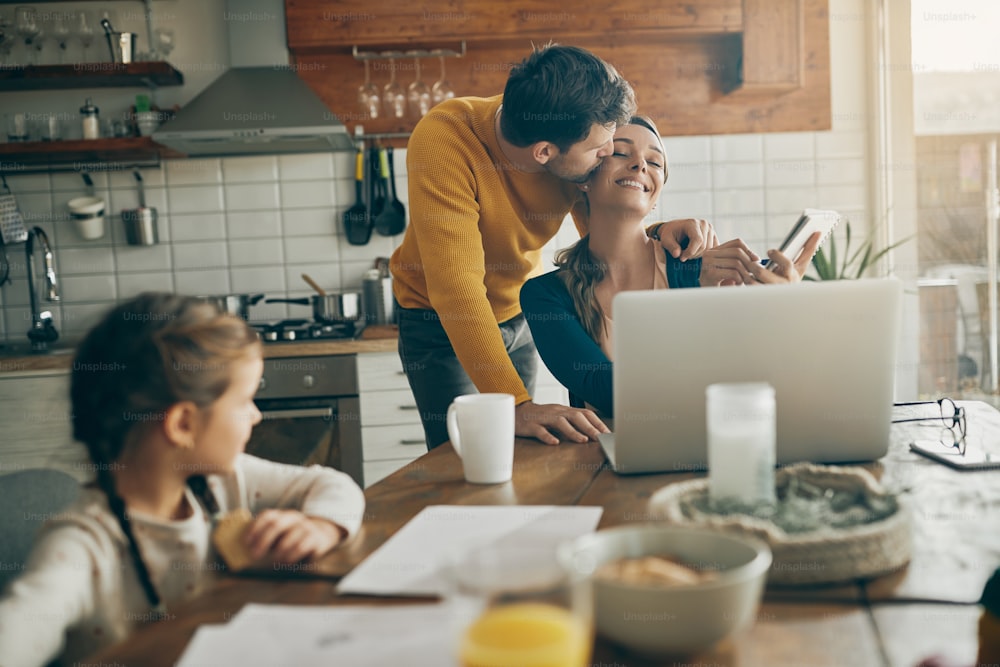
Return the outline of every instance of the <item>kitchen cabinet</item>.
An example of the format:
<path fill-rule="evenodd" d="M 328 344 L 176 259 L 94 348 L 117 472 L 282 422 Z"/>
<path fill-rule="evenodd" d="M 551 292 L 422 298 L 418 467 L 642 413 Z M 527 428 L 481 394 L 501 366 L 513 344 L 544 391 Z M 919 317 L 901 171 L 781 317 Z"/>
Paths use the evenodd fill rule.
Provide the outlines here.
<path fill-rule="evenodd" d="M 394 352 L 384 352 L 358 355 L 358 374 L 360 393 L 364 478 L 366 487 L 371 485 L 426 453 L 426 443 L 418 411 L 398 354 Z"/>
<path fill-rule="evenodd" d="M 829 129 L 831 125 L 828 0 L 706 0 L 696 3 L 683 0 L 624 0 L 613 7 L 569 5 L 551 0 L 527 0 L 517 3 L 498 3 L 487 0 L 436 0 L 418 5 L 402 0 L 387 0 L 376 5 L 358 0 L 345 0 L 334 7 L 320 0 L 285 0 L 288 43 L 300 75 L 350 128 L 363 123 L 366 132 L 410 132 L 416 119 L 369 118 L 356 101 L 356 92 L 364 80 L 364 65 L 353 53 L 399 51 L 397 79 L 406 87 L 414 78 L 413 57 L 404 55 L 409 50 L 457 49 L 464 42 L 467 46 L 465 57 L 446 60 L 447 78 L 458 95 L 490 96 L 502 91 L 511 67 L 526 56 L 532 44 L 554 41 L 588 48 L 615 66 L 635 87 L 640 112 L 654 117 L 664 135 L 715 134 Z M 388 61 L 373 60 L 372 82 L 381 87 L 389 80 Z M 422 60 L 422 80 L 429 85 L 440 76 L 436 59 Z"/>
<path fill-rule="evenodd" d="M 69 371 L 32 371 L 0 374 L 0 420 L 3 435 L 0 444 L 0 474 L 37 467 L 58 468 L 83 481 L 91 478 L 89 460 L 85 448 L 73 440 L 70 418 L 72 412 L 69 399 Z"/>

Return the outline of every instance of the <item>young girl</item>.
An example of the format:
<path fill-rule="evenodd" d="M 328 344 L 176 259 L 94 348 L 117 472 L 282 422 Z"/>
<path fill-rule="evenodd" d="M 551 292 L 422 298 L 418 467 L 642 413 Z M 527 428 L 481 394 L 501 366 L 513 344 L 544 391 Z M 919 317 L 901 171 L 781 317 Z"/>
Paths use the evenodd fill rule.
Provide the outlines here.
<path fill-rule="evenodd" d="M 359 529 L 364 508 L 363 491 L 344 473 L 318 466 L 304 468 L 265 461 L 242 453 L 253 427 L 262 418 L 253 401 L 263 370 L 261 347 L 254 332 L 240 319 L 192 297 L 148 292 L 113 309 L 83 340 L 74 359 L 71 381 L 73 435 L 87 447 L 97 480 L 83 490 L 79 501 L 44 526 L 23 573 L 0 600 L 0 666 L 43 665 L 57 657 L 68 664 L 127 637 L 137 625 L 169 615 L 171 606 L 202 591 L 221 567 L 209 540 L 214 518 L 241 507 L 257 516 L 244 537 L 252 556 L 289 564 L 327 552 Z"/>

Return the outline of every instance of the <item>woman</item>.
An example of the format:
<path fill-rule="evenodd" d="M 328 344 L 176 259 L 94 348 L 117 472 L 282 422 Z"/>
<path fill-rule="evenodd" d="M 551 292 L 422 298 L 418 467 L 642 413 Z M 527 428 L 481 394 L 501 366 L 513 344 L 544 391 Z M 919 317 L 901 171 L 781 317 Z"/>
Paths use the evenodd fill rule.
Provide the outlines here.
<path fill-rule="evenodd" d="M 655 232 L 648 236 L 642 221 L 654 209 L 661 189 L 667 178 L 667 161 L 658 130 L 650 119 L 637 115 L 615 132 L 613 152 L 586 183 L 579 185 L 589 206 L 589 234 L 556 256 L 557 271 L 529 280 L 521 290 L 521 305 L 542 360 L 558 380 L 569 389 L 574 405 L 580 398 L 604 416 L 612 416 L 612 333 L 611 306 L 614 296 L 621 291 L 703 286 L 772 284 L 799 282 L 820 242 L 820 233 L 813 234 L 794 263 L 775 249 L 767 252 L 772 265 L 767 269 L 741 239 L 734 239 L 704 252 L 702 258 L 681 263 L 663 251 Z"/>

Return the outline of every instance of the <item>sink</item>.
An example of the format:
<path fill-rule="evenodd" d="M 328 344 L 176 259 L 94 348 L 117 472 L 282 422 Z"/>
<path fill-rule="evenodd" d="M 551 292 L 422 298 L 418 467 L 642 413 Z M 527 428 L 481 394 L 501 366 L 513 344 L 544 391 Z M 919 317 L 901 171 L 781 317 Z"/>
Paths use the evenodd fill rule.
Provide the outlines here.
<path fill-rule="evenodd" d="M 47 350 L 43 352 L 32 351 L 31 343 L 27 341 L 22 342 L 18 341 L 13 343 L 0 343 L 0 357 L 17 357 L 40 356 L 71 355 L 76 351 L 76 341 L 58 341 L 49 345 Z"/>

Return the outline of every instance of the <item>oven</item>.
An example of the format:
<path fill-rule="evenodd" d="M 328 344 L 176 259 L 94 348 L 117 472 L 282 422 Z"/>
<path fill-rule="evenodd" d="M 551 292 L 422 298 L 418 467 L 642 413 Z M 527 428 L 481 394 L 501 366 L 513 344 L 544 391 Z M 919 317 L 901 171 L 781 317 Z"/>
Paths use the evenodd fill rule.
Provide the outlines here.
<path fill-rule="evenodd" d="M 275 357 L 265 358 L 263 375 L 254 400 L 263 417 L 262 421 L 255 427 L 246 451 L 258 457 L 280 462 L 302 465 L 320 464 L 339 469 L 349 475 L 364 489 L 359 395 L 358 388 L 356 354 L 336 355 Z"/>

